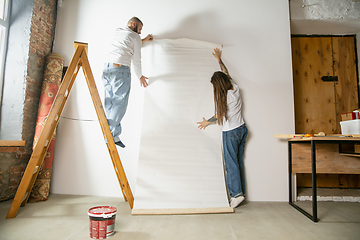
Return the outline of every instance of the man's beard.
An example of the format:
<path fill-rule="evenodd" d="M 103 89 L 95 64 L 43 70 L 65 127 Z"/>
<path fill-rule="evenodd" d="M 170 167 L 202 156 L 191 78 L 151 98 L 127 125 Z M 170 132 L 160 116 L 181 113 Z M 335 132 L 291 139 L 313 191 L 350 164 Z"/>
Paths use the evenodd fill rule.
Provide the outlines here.
<path fill-rule="evenodd" d="M 133 30 L 134 32 L 138 33 L 138 26 L 137 23 Z"/>

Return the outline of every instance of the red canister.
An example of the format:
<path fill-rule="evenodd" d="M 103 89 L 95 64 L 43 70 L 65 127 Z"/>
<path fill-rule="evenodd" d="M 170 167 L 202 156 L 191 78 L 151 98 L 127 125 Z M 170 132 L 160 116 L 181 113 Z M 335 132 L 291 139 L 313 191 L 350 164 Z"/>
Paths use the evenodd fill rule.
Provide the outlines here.
<path fill-rule="evenodd" d="M 110 206 L 98 206 L 89 209 L 88 213 L 90 220 L 90 225 L 89 223 L 90 231 L 90 237 L 94 239 L 105 239 L 110 236 L 114 234 L 115 223 L 115 219 L 117 211 L 116 207 Z"/>

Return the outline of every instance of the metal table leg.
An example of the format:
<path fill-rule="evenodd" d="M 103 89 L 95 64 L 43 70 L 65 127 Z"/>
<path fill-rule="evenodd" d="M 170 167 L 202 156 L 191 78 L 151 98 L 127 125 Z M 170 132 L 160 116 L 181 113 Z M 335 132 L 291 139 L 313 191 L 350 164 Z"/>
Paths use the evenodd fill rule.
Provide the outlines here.
<path fill-rule="evenodd" d="M 311 153 L 312 171 L 312 198 L 313 216 L 312 220 L 315 222 L 317 222 L 318 221 L 317 216 L 317 188 L 316 169 L 316 154 L 315 141 L 311 140 Z"/>
<path fill-rule="evenodd" d="M 315 144 L 312 140 L 311 142 L 311 151 L 312 171 L 312 185 L 313 189 L 312 194 L 313 216 L 300 207 L 296 205 L 293 201 L 292 188 L 292 142 L 288 140 L 288 150 L 289 178 L 289 204 L 303 214 L 314 222 L 318 222 L 317 215 L 317 204 L 316 173 L 316 154 Z"/>

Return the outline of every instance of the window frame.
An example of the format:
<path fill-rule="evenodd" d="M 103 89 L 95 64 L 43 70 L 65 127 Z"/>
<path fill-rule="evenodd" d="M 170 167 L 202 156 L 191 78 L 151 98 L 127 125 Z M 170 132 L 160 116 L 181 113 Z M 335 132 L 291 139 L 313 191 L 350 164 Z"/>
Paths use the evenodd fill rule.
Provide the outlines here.
<path fill-rule="evenodd" d="M 0 19 L 0 25 L 3 29 L 0 34 L 1 34 L 0 47 L 0 111 L 1 109 L 2 101 L 3 89 L 5 70 L 5 64 L 7 51 L 8 43 L 9 32 L 11 7 L 12 0 L 4 0 L 4 19 Z"/>

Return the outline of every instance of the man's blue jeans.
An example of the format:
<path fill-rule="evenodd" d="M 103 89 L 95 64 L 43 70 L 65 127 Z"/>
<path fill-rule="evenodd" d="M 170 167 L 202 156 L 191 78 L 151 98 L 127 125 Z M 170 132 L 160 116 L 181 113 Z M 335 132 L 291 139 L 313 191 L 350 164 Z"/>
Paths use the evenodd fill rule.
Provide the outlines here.
<path fill-rule="evenodd" d="M 127 108 L 130 90 L 131 82 L 131 77 L 130 68 L 127 66 L 113 67 L 113 63 L 105 63 L 103 71 L 102 78 L 105 90 L 104 109 L 106 117 L 108 121 L 109 126 L 115 142 L 120 141 L 119 136 L 122 132 L 121 123 L 120 123 L 125 113 Z"/>
<path fill-rule="evenodd" d="M 223 147 L 224 157 L 226 176 L 226 181 L 230 196 L 232 197 L 245 196 L 245 184 L 244 165 L 243 161 L 244 149 L 248 130 L 245 123 L 239 127 L 235 129 L 228 131 L 223 131 Z"/>

